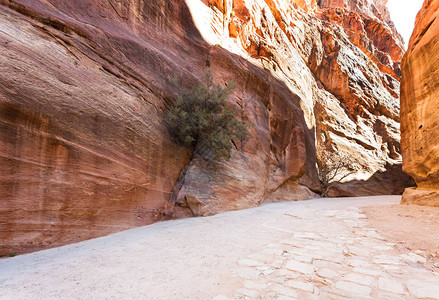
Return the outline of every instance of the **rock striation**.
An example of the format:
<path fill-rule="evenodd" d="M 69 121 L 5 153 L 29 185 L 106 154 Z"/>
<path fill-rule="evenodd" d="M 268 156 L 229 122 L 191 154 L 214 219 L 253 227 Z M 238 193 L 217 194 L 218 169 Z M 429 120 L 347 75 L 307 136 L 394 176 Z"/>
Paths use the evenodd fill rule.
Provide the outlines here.
<path fill-rule="evenodd" d="M 439 23 L 437 19 L 439 12 L 439 0 L 427 0 L 424 4 L 416 19 L 415 29 L 412 35 L 407 52 L 402 63 L 402 71 L 403 75 L 401 89 L 401 124 L 403 163 L 403 169 L 415 179 L 418 188 L 407 189 L 403 196 L 402 202 L 419 204 L 424 205 L 439 206 L 439 137 L 437 133 L 439 129 L 438 119 L 435 113 L 439 104 L 439 71 L 437 67 L 439 63 L 438 47 L 439 35 Z"/>
<path fill-rule="evenodd" d="M 399 92 L 400 60 L 403 54 L 402 41 L 390 20 L 385 1 L 245 0 L 178 0 L 174 1 L 90 0 L 0 0 L 0 198 L 0 255 L 44 248 L 82 240 L 169 218 L 206 215 L 228 210 L 250 207 L 266 202 L 317 198 L 321 190 L 316 165 L 316 146 L 322 145 L 335 152 L 348 154 L 355 159 L 350 174 L 329 192 L 333 196 L 399 193 L 411 182 L 397 167 L 401 162 L 399 128 Z M 219 83 L 235 82 L 237 87 L 228 101 L 242 112 L 241 116 L 250 126 L 251 137 L 245 142 L 236 141 L 231 161 L 214 163 L 191 157 L 190 150 L 173 144 L 162 121 L 166 107 L 180 90 L 169 82 L 170 77 L 181 77 L 181 90 L 201 81 L 206 67 L 211 69 Z"/>

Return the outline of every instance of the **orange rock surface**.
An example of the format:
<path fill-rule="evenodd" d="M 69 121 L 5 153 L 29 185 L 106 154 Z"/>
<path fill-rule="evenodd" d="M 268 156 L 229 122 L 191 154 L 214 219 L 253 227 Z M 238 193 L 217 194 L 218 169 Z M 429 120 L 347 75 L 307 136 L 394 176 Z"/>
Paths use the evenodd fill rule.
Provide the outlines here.
<path fill-rule="evenodd" d="M 412 35 L 408 49 L 402 63 L 403 78 L 401 88 L 401 119 L 403 166 L 404 170 L 413 177 L 418 185 L 418 189 L 410 189 L 405 192 L 403 198 L 403 203 L 413 203 L 425 205 L 439 206 L 439 125 L 436 113 L 439 106 L 439 67 L 439 22 L 437 18 L 439 14 L 439 0 L 424 1 L 424 6 L 418 14 L 415 29 Z"/>
<path fill-rule="evenodd" d="M 311 199 L 321 190 L 316 167 L 316 145 L 324 143 L 334 151 L 347 154 L 358 159 L 351 175 L 331 191 L 333 196 L 399 193 L 411 182 L 397 167 L 401 162 L 399 139 L 399 61 L 401 54 L 401 41 L 391 24 L 383 1 L 371 1 L 362 9 L 352 3 L 359 1 L 269 0 L 202 1 L 62 0 L 0 0 L 0 188 L 0 255 L 37 249 L 78 241 L 169 218 L 211 214 L 226 210 L 246 208 L 273 201 Z M 237 144 L 229 162 L 209 163 L 199 159 L 190 160 L 190 150 L 173 144 L 163 123 L 165 108 L 179 92 L 167 79 L 174 76 L 181 77 L 183 89 L 203 79 L 204 69 L 209 66 L 221 85 L 233 80 L 238 86 L 228 101 L 242 110 L 242 118 L 250 124 L 250 139 Z"/>

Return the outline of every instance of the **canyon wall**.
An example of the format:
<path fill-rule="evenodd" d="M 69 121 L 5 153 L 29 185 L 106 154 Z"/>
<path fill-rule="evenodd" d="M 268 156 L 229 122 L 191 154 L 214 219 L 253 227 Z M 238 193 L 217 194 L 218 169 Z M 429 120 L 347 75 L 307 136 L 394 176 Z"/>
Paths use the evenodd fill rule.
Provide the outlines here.
<path fill-rule="evenodd" d="M 175 0 L 119 0 L 0 0 L 0 198 L 0 255 L 33 250 L 69 243 L 171 218 L 212 214 L 222 211 L 256 206 L 265 202 L 312 199 L 321 192 L 316 163 L 316 146 L 353 158 L 349 176 L 328 191 L 331 196 L 352 196 L 401 193 L 411 180 L 402 173 L 399 137 L 399 64 L 403 53 L 402 42 L 389 19 L 384 1 L 244 0 L 227 1 Z M 230 161 L 213 163 L 197 158 L 191 160 L 190 150 L 172 143 L 163 121 L 166 108 L 178 93 L 202 80 L 205 68 L 210 68 L 220 85 L 234 80 L 237 87 L 228 101 L 242 111 L 242 117 L 249 125 L 250 139 L 235 146 Z M 181 88 L 170 84 L 170 77 L 181 78 Z"/>
<path fill-rule="evenodd" d="M 411 188 L 406 190 L 403 196 L 402 203 L 412 203 L 424 205 L 439 206 L 439 127 L 438 118 L 435 114 L 439 106 L 439 22 L 437 18 L 439 14 L 439 0 L 426 0 L 416 19 L 416 26 L 411 38 L 407 52 L 402 63 L 402 70 L 403 76 L 401 88 L 401 124 L 403 163 L 404 170 L 414 178 L 419 188 Z"/>

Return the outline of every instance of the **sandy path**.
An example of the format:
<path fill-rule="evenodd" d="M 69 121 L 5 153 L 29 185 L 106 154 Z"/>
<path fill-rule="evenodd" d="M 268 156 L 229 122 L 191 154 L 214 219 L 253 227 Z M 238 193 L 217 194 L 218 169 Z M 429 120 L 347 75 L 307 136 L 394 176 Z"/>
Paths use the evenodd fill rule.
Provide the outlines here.
<path fill-rule="evenodd" d="M 263 299 L 276 299 L 280 297 L 318 298 L 356 295 L 355 285 L 347 285 L 352 291 L 340 282 L 347 282 L 344 278 L 350 272 L 339 268 L 345 266 L 339 251 L 343 254 L 349 245 L 360 242 L 369 244 L 373 247 L 389 247 L 387 243 L 364 223 L 358 207 L 373 205 L 396 205 L 400 197 L 383 197 L 328 199 L 272 204 L 248 210 L 229 212 L 206 218 L 196 218 L 163 222 L 80 243 L 11 258 L 0 260 L 0 299 L 213 299 L 239 298 L 252 297 Z M 301 259 L 313 251 L 303 248 L 309 244 L 310 248 L 323 255 L 306 261 L 314 274 L 305 274 L 289 262 Z M 336 264 L 339 279 L 328 280 L 324 283 L 316 283 L 314 277 L 319 268 L 329 268 L 331 264 Z M 411 267 L 419 269 L 422 276 L 431 276 L 432 288 L 439 288 L 439 277 L 418 264 L 412 267 L 402 261 L 397 267 L 408 274 L 413 270 L 404 269 Z M 294 282 L 313 283 L 305 287 L 290 286 L 289 290 L 281 290 L 289 281 L 292 274 L 298 274 Z M 385 273 L 379 273 L 370 285 L 371 291 L 368 295 L 373 297 L 379 292 L 377 280 Z M 374 259 L 368 254 L 354 253 L 347 255 L 348 259 L 353 255 L 360 259 L 369 260 Z M 333 252 L 328 253 L 321 240 L 332 242 Z M 408 290 L 408 283 L 404 283 L 404 292 L 409 295 L 419 287 Z M 391 250 L 388 255 L 396 256 L 401 254 Z M 355 240 L 359 234 L 363 240 Z M 369 290 L 363 289 L 363 297 Z M 384 267 L 381 272 L 388 272 Z"/>

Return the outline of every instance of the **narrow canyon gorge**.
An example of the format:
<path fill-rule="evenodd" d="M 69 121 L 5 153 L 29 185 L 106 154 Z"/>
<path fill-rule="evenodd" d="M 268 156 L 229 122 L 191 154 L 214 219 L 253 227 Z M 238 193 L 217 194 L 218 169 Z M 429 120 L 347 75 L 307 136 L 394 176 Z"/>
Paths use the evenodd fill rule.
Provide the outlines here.
<path fill-rule="evenodd" d="M 402 39 L 390 18 L 386 0 L 78 0 L 0 0 L 0 240 L 0 255 L 32 251 L 66 244 L 168 219 L 210 215 L 225 211 L 253 207 L 269 202 L 306 200 L 320 197 L 322 189 L 317 166 L 317 149 L 322 147 L 352 161 L 344 181 L 332 184 L 326 194 L 330 197 L 351 197 L 381 195 L 401 195 L 405 190 L 403 202 L 437 203 L 439 184 L 437 120 L 434 114 L 438 92 L 437 17 L 439 1 L 424 1 L 406 56 Z M 191 149 L 177 145 L 171 139 L 163 120 L 167 109 L 179 93 L 202 81 L 206 69 L 210 69 L 219 85 L 235 82 L 236 87 L 228 101 L 241 112 L 241 117 L 249 126 L 250 138 L 246 141 L 235 143 L 231 159 L 224 162 L 211 162 L 191 156 Z M 179 78 L 181 86 L 172 85 L 171 78 Z M 401 116 L 400 120 L 400 83 L 401 79 Z"/>

